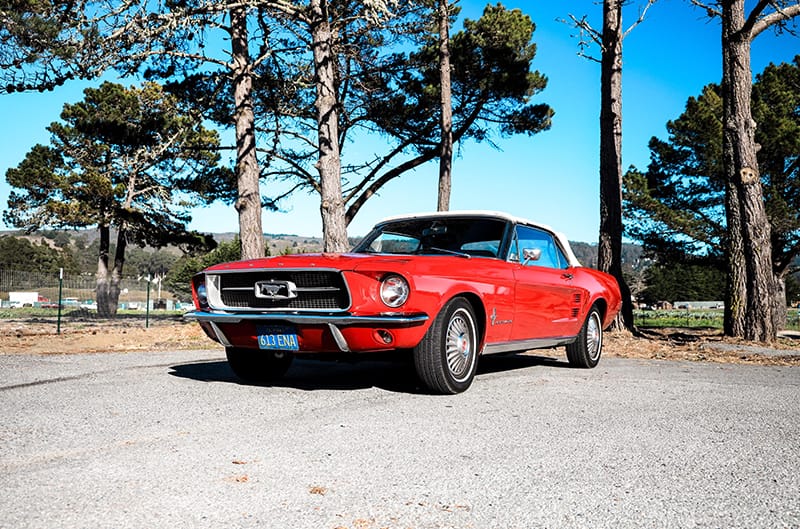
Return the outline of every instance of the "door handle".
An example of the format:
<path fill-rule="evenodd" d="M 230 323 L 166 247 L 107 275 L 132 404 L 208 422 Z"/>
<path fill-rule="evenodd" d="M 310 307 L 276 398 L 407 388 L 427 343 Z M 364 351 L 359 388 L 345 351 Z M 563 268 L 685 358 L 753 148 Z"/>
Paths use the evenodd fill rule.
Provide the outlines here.
<path fill-rule="evenodd" d="M 573 279 L 573 274 L 569 273 L 564 273 L 560 276 L 564 279 L 569 280 Z"/>

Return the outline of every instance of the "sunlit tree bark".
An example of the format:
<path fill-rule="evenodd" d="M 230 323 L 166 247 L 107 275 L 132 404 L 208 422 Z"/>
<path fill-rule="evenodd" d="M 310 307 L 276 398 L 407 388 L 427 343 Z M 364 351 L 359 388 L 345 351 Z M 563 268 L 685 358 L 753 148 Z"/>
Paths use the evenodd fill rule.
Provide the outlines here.
<path fill-rule="evenodd" d="M 585 18 L 579 19 L 572 17 L 573 22 L 592 40 L 601 47 L 601 84 L 600 137 L 600 221 L 597 268 L 614 276 L 620 287 L 623 305 L 615 323 L 615 327 L 633 329 L 633 308 L 630 290 L 622 273 L 622 238 L 623 234 L 622 213 L 622 46 L 624 38 L 631 29 L 643 21 L 645 13 L 655 0 L 648 0 L 637 21 L 625 32 L 622 26 L 622 7 L 628 3 L 624 0 L 603 0 L 603 30 L 599 33 L 589 25 Z"/>
<path fill-rule="evenodd" d="M 437 211 L 449 211 L 452 182 L 452 169 L 453 147 L 451 90 L 449 32 L 450 17 L 448 0 L 439 0 L 438 7 L 439 51 L 439 64 L 441 84 L 441 150 L 439 160 L 439 181 Z"/>
<path fill-rule="evenodd" d="M 788 20 L 800 14 L 800 3 L 760 1 L 747 14 L 744 0 L 723 0 L 713 3 L 691 0 L 694 4 L 704 8 L 709 15 L 719 17 L 722 22 L 722 58 L 723 72 L 722 87 L 723 109 L 723 169 L 726 182 L 726 208 L 729 243 L 727 259 L 728 273 L 728 286 L 726 296 L 725 334 L 750 340 L 767 342 L 775 339 L 777 334 L 776 318 L 773 299 L 780 291 L 777 277 L 773 274 L 770 224 L 767 216 L 756 154 L 758 149 L 755 140 L 756 124 L 752 117 L 751 107 L 752 73 L 750 64 L 751 46 L 753 39 L 769 27 L 780 27 Z"/>

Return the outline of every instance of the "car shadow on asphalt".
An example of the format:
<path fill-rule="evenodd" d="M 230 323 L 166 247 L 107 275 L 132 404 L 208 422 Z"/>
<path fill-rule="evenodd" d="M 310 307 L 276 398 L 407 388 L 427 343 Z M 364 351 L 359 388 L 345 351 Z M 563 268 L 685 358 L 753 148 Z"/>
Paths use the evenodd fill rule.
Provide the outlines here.
<path fill-rule="evenodd" d="M 291 388 L 307 391 L 322 390 L 356 390 L 374 387 L 393 392 L 417 394 L 429 393 L 416 376 L 413 364 L 409 357 L 388 356 L 357 361 L 350 359 L 327 360 L 296 358 L 287 373 L 280 379 L 264 384 L 251 383 L 241 379 L 234 374 L 226 361 L 220 360 L 170 365 L 170 375 L 202 382 L 220 382 L 251 386 Z M 477 375 L 478 381 L 482 375 L 538 367 L 562 368 L 569 367 L 568 363 L 551 357 L 512 354 L 508 355 L 488 355 L 480 358 Z"/>
<path fill-rule="evenodd" d="M 413 366 L 407 367 L 406 363 L 388 360 L 367 360 L 356 362 L 329 360 L 312 360 L 296 358 L 285 375 L 278 379 L 267 383 L 251 383 L 236 376 L 225 361 L 214 361 L 183 364 L 171 366 L 170 375 L 206 382 L 223 382 L 249 386 L 292 388 L 308 391 L 319 390 L 355 390 L 376 387 L 390 391 L 408 393 L 423 393 L 414 376 Z"/>

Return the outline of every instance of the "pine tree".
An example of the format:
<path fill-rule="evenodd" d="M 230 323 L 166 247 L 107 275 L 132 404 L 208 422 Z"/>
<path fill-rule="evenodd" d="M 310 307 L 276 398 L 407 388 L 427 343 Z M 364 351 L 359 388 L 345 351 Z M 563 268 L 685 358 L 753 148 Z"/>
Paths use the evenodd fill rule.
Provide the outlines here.
<path fill-rule="evenodd" d="M 159 84 L 149 83 L 140 88 L 129 88 L 105 82 L 100 88 L 84 90 L 85 99 L 77 104 L 65 104 L 60 121 L 50 124 L 51 146 L 34 146 L 18 167 L 7 170 L 6 178 L 13 188 L 3 217 L 7 223 L 31 231 L 43 228 L 76 228 L 97 227 L 100 237 L 97 261 L 97 289 L 98 313 L 103 316 L 115 316 L 127 247 L 129 243 L 158 247 L 172 243 L 195 247 L 205 243 L 204 237 L 186 230 L 190 217 L 188 211 L 201 198 L 181 192 L 195 179 L 216 171 L 218 139 L 217 133 L 204 128 L 199 117 L 182 111 L 174 98 L 164 94 Z M 117 235 L 114 256 L 110 255 L 112 227 Z"/>

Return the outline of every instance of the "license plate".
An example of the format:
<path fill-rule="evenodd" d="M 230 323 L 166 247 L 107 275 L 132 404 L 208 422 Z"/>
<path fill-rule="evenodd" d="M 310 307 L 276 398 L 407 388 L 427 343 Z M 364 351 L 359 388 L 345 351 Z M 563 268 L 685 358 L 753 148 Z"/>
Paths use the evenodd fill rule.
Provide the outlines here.
<path fill-rule="evenodd" d="M 258 344 L 260 349 L 271 350 L 282 350 L 295 351 L 299 350 L 299 343 L 297 333 L 293 328 L 287 327 L 265 327 L 259 326 L 257 329 Z"/>

